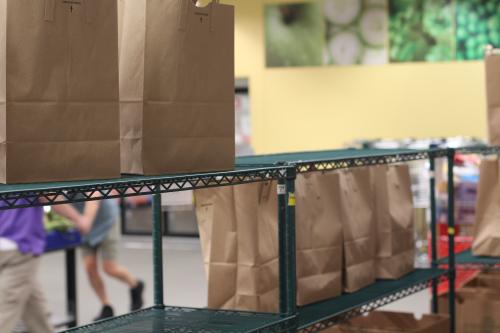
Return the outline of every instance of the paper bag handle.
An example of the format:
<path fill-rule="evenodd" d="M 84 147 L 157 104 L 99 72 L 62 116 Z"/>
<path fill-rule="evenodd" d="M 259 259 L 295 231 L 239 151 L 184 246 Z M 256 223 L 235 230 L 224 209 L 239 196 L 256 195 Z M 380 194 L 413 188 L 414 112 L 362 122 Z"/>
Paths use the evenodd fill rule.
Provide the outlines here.
<path fill-rule="evenodd" d="M 187 27 L 189 12 L 191 6 L 195 6 L 196 0 L 178 0 L 179 5 L 181 10 L 181 15 L 179 15 L 178 29 L 181 31 L 185 31 Z M 221 0 L 212 0 L 210 4 L 206 6 L 209 7 L 209 31 L 212 32 L 213 30 L 213 10 L 214 4 L 219 4 Z"/>
<path fill-rule="evenodd" d="M 44 20 L 48 22 L 53 22 L 55 19 L 55 8 L 56 0 L 45 0 L 45 3 Z M 92 22 L 93 12 L 93 6 L 94 8 L 93 2 L 97 0 L 81 0 L 81 6 L 82 4 L 85 8 L 86 21 L 87 23 L 91 23 Z"/>

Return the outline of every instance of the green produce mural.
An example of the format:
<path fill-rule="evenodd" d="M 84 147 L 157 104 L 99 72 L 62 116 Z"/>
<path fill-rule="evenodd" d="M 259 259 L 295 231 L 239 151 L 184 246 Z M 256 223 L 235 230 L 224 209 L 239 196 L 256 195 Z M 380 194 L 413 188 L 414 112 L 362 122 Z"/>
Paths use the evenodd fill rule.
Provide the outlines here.
<path fill-rule="evenodd" d="M 266 37 L 266 58 L 268 67 L 374 64 L 421 61 L 429 62 L 482 59 L 485 46 L 489 44 L 500 48 L 500 0 L 312 0 L 304 3 L 267 5 L 265 11 Z"/>
<path fill-rule="evenodd" d="M 389 9 L 390 23 L 389 27 L 390 43 L 390 62 L 431 61 L 446 61 L 454 59 L 455 40 L 454 31 L 453 5 L 451 0 L 395 0 L 390 2 Z"/>
<path fill-rule="evenodd" d="M 266 31 L 266 49 L 267 63 L 268 67 L 311 66 L 323 65 L 324 33 L 325 29 L 323 20 L 317 18 L 321 18 L 321 12 L 319 3 L 304 3 L 302 4 L 276 5 L 267 6 L 265 11 Z"/>
<path fill-rule="evenodd" d="M 266 6 L 265 12 L 266 32 L 266 60 L 268 67 L 337 65 L 366 64 L 380 64 L 387 63 L 387 28 L 388 22 L 386 0 L 323 0 L 319 1 L 297 4 L 273 5 Z"/>
<path fill-rule="evenodd" d="M 456 0 L 456 33 L 457 49 L 456 58 L 459 60 L 471 60 L 483 58 L 485 45 L 490 44 L 496 47 L 500 47 L 500 0 Z"/>

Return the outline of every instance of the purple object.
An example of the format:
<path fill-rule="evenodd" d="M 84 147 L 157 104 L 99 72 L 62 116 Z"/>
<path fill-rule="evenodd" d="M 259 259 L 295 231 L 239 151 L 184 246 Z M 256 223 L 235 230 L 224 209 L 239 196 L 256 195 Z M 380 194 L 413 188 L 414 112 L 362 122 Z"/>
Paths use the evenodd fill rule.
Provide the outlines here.
<path fill-rule="evenodd" d="M 45 232 L 43 224 L 43 207 L 34 207 L 32 208 L 1 210 L 0 213 L 0 237 L 9 239 L 17 244 L 20 252 L 24 254 L 32 254 L 36 256 L 43 254 L 45 246 Z M 28 204 L 28 202 L 23 199 L 19 200 L 18 204 Z M 0 207 L 6 207 L 5 203 L 0 203 Z"/>

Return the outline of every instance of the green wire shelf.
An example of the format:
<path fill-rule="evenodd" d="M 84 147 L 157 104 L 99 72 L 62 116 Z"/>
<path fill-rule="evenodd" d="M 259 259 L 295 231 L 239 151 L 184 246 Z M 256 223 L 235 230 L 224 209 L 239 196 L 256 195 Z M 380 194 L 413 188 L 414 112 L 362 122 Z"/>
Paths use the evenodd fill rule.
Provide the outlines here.
<path fill-rule="evenodd" d="M 233 185 L 272 180 L 285 177 L 286 167 L 238 167 L 234 170 L 207 173 L 172 175 L 150 176 L 124 176 L 118 179 L 102 180 L 76 181 L 10 185 L 0 184 L 0 210 L 59 204 L 146 195 L 214 187 Z"/>
<path fill-rule="evenodd" d="M 296 325 L 294 317 L 286 317 L 278 315 L 246 312 L 222 311 L 214 311 L 203 309 L 198 309 L 171 307 L 166 307 L 162 309 L 158 308 L 151 308 L 73 329 L 68 330 L 63 332 L 85 333 L 96 333 L 100 332 L 115 333 L 225 333 L 274 333 L 287 332 Z"/>
<path fill-rule="evenodd" d="M 496 257 L 474 256 L 471 250 L 467 250 L 460 253 L 456 254 L 455 258 L 455 262 L 459 267 L 457 268 L 494 268 L 495 266 L 499 266 L 496 268 L 500 269 L 500 258 Z M 438 264 L 444 265 L 448 264 L 448 258 L 446 257 L 438 260 Z"/>
<path fill-rule="evenodd" d="M 297 171 L 302 173 L 316 171 L 341 169 L 364 166 L 389 164 L 427 159 L 432 156 L 435 157 L 443 157 L 447 155 L 447 150 L 441 149 L 423 150 L 405 149 L 346 149 L 342 150 L 330 150 L 310 152 L 303 152 L 250 156 L 238 158 L 236 164 L 241 167 L 255 166 L 274 166 L 282 164 L 293 164 L 297 166 Z"/>
<path fill-rule="evenodd" d="M 445 278 L 449 271 L 437 269 L 418 269 L 413 272 L 398 280 L 379 280 L 374 284 L 354 293 L 348 294 L 322 302 L 299 308 L 299 332 L 304 332 L 311 333 L 320 331 L 354 317 L 361 315 L 425 289 L 429 287 L 430 280 Z"/>

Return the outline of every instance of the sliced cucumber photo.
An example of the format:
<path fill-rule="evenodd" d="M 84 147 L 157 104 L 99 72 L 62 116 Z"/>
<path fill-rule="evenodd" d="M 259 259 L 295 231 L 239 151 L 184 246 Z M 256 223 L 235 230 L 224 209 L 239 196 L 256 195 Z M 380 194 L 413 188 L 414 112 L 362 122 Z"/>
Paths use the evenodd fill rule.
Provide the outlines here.
<path fill-rule="evenodd" d="M 389 0 L 365 0 L 365 5 L 366 7 L 371 6 L 380 6 L 387 7 L 388 1 Z"/>
<path fill-rule="evenodd" d="M 354 22 L 358 17 L 360 13 L 362 8 L 362 4 L 361 0 L 325 0 L 324 5 L 324 12 L 327 19 L 330 23 L 338 25 L 348 25 Z"/>
<path fill-rule="evenodd" d="M 383 46 L 386 42 L 388 30 L 388 18 L 387 11 L 382 8 L 368 9 L 361 17 L 359 25 L 361 36 L 366 43 L 372 46 Z"/>
<path fill-rule="evenodd" d="M 389 59 L 389 56 L 387 48 L 365 48 L 362 58 L 361 63 L 365 65 L 380 65 L 387 64 Z"/>
<path fill-rule="evenodd" d="M 334 64 L 343 65 L 350 65 L 358 63 L 363 49 L 361 42 L 357 34 L 353 32 L 349 31 L 340 32 L 331 38 L 328 44 L 330 52 L 330 54 Z"/>

